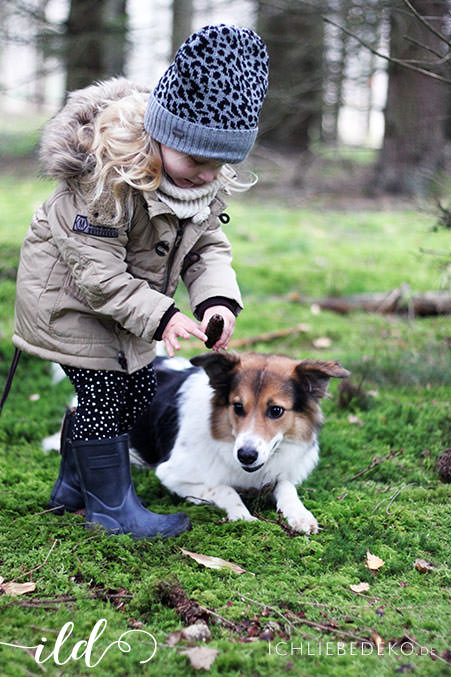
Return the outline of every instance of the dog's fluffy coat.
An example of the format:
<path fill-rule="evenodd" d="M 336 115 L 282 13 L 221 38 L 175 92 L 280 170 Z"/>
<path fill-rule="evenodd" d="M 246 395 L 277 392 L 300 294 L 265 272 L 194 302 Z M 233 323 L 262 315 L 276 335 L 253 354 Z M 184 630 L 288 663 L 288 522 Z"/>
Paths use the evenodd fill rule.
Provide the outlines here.
<path fill-rule="evenodd" d="M 190 360 L 157 358 L 155 364 L 159 388 L 149 410 L 138 422 L 130 434 L 131 444 L 145 462 L 156 467 L 156 474 L 164 485 L 172 491 L 196 503 L 209 502 L 226 511 L 229 520 L 254 520 L 237 492 L 271 486 L 277 506 L 293 529 L 309 533 L 317 533 L 318 524 L 312 513 L 305 508 L 297 494 L 296 486 L 304 481 L 318 462 L 318 445 L 317 434 L 323 420 L 319 400 L 326 395 L 330 377 L 344 378 L 350 373 L 337 362 L 307 360 L 297 361 L 284 356 L 255 354 L 208 353 Z"/>

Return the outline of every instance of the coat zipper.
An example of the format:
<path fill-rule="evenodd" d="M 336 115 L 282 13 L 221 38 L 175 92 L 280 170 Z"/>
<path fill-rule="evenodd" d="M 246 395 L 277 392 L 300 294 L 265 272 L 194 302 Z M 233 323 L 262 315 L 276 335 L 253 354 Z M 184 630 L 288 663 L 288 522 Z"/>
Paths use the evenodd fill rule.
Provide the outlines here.
<path fill-rule="evenodd" d="M 164 285 L 162 291 L 163 294 L 166 294 L 169 286 L 170 278 L 171 273 L 174 260 L 176 253 L 181 243 L 183 236 L 184 229 L 183 226 L 183 222 L 179 222 L 179 225 L 177 231 L 176 236 L 172 250 L 169 256 L 167 265 Z"/>

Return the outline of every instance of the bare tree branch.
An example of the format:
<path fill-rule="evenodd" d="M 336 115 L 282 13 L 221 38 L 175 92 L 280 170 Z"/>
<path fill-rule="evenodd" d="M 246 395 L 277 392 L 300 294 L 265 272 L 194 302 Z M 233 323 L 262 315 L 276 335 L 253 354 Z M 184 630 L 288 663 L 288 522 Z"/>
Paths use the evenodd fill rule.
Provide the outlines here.
<path fill-rule="evenodd" d="M 352 37 L 371 52 L 377 56 L 389 62 L 394 63 L 407 69 L 415 71 L 426 76 L 446 83 L 451 85 L 451 80 L 433 72 L 413 65 L 403 60 L 383 54 L 383 53 L 377 50 L 353 32 L 343 26 L 341 26 L 325 16 L 322 16 L 323 21 L 332 25 L 341 30 Z"/>
<path fill-rule="evenodd" d="M 444 35 L 439 31 L 434 28 L 416 9 L 409 0 L 403 0 L 404 3 L 421 23 L 430 31 L 434 34 L 441 40 L 451 48 L 451 41 Z"/>

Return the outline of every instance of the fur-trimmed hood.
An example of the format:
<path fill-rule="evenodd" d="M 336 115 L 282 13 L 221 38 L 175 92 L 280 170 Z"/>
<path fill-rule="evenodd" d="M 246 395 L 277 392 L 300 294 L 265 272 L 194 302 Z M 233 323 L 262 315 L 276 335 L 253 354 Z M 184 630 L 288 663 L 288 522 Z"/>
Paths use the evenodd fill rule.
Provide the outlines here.
<path fill-rule="evenodd" d="M 82 176 L 94 168 L 94 157 L 86 151 L 79 138 L 79 131 L 85 125 L 93 121 L 98 113 L 112 102 L 136 92 L 150 93 L 150 89 L 135 84 L 124 78 L 113 78 L 106 81 L 96 83 L 87 87 L 70 93 L 64 107 L 45 125 L 41 139 L 39 153 L 40 164 L 45 175 L 60 180 L 70 180 Z"/>

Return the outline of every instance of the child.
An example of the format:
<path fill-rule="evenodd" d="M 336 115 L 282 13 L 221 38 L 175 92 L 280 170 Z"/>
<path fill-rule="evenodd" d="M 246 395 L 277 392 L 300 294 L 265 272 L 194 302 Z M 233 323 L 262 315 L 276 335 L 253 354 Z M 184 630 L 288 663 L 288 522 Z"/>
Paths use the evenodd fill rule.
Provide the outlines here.
<path fill-rule="evenodd" d="M 267 88 L 267 52 L 262 40 L 252 31 L 222 24 L 201 28 L 180 47 L 173 62 L 151 93 L 123 79 L 115 79 L 72 93 L 62 111 L 46 125 L 41 144 L 41 159 L 48 175 L 61 180 L 55 191 L 36 212 L 24 242 L 18 271 L 14 344 L 19 349 L 61 364 L 77 391 L 78 405 L 76 413 L 65 417 L 62 436 L 60 472 L 49 503 L 57 511 L 85 509 L 87 523 L 98 523 L 112 533 L 128 533 L 135 538 L 177 535 L 191 527 L 186 514 L 160 515 L 146 510 L 136 496 L 130 474 L 127 431 L 150 404 L 157 386 L 151 364 L 155 354 L 155 341 L 162 339 L 171 358 L 180 347 L 178 339 L 193 336 L 204 342 L 208 319 L 218 312 L 224 319 L 224 330 L 213 349 L 227 349 L 242 302 L 231 263 L 230 246 L 220 227 L 224 205 L 219 194 L 227 188 L 240 188 L 227 164 L 241 162 L 251 149 L 257 133 L 258 116 Z M 193 313 L 200 325 L 177 309 L 172 299 L 180 276 L 187 288 Z"/>

